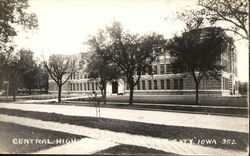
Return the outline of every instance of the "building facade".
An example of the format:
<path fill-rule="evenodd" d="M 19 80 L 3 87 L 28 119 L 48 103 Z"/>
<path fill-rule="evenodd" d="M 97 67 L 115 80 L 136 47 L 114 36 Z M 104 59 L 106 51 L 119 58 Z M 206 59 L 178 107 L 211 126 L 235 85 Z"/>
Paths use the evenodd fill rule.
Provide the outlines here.
<path fill-rule="evenodd" d="M 173 73 L 170 62 L 170 57 L 167 53 L 163 56 L 159 56 L 157 60 L 152 64 L 153 74 L 143 73 L 139 82 L 134 89 L 134 94 L 141 95 L 188 95 L 195 94 L 195 83 L 193 79 L 190 75 L 183 73 Z M 206 96 L 224 96 L 237 95 L 238 93 L 237 63 L 237 54 L 235 51 L 227 50 L 229 51 L 221 56 L 221 64 L 225 66 L 225 68 L 219 75 L 217 79 L 210 77 L 205 77 L 201 80 L 199 88 L 199 94 Z M 82 70 L 76 73 L 63 85 L 62 90 L 63 93 L 72 94 L 89 94 L 95 91 L 99 92 L 100 90 L 96 81 L 88 77 L 88 75 Z M 127 83 L 122 79 L 107 84 L 107 95 L 129 94 L 129 88 Z M 49 93 L 57 92 L 57 86 L 51 78 L 49 81 Z"/>

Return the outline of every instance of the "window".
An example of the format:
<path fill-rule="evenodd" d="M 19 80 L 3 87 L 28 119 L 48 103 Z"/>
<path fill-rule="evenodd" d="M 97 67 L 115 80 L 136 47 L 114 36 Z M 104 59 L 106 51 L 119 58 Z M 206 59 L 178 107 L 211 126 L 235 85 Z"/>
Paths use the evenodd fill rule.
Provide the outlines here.
<path fill-rule="evenodd" d="M 167 89 L 170 89 L 170 79 L 168 79 L 166 80 L 167 84 Z"/>
<path fill-rule="evenodd" d="M 171 69 L 170 64 L 166 64 L 166 74 L 170 74 L 171 73 Z"/>
<path fill-rule="evenodd" d="M 80 83 L 80 90 L 82 90 L 82 83 Z"/>
<path fill-rule="evenodd" d="M 174 89 L 178 89 L 178 79 L 174 79 Z"/>
<path fill-rule="evenodd" d="M 79 90 L 79 84 L 78 83 L 76 84 L 77 88 L 76 86 L 77 90 Z"/>
<path fill-rule="evenodd" d="M 223 76 L 223 90 L 229 90 L 230 88 L 230 82 L 228 78 L 224 78 Z"/>
<path fill-rule="evenodd" d="M 90 89 L 94 90 L 95 89 L 94 86 L 94 82 L 92 82 L 92 88 Z"/>
<path fill-rule="evenodd" d="M 141 89 L 140 84 L 140 82 L 138 82 L 137 86 L 137 90 L 140 90 Z"/>
<path fill-rule="evenodd" d="M 164 89 L 164 80 L 160 80 L 161 89 Z"/>
<path fill-rule="evenodd" d="M 87 90 L 90 90 L 90 86 L 88 81 L 87 86 Z"/>
<path fill-rule="evenodd" d="M 160 67 L 160 74 L 165 74 L 164 65 L 165 64 L 161 64 Z"/>
<path fill-rule="evenodd" d="M 157 90 L 157 80 L 154 80 L 154 90 Z"/>
<path fill-rule="evenodd" d="M 75 90 L 75 84 L 73 82 L 73 90 Z"/>
<path fill-rule="evenodd" d="M 179 89 L 181 89 L 182 91 L 183 87 L 183 79 L 179 79 Z"/>
<path fill-rule="evenodd" d="M 157 74 L 157 65 L 154 65 L 153 68 L 153 74 Z"/>
<path fill-rule="evenodd" d="M 127 90 L 129 90 L 129 83 L 127 83 Z"/>
<path fill-rule="evenodd" d="M 142 80 L 142 90 L 145 90 L 145 80 Z"/>
<path fill-rule="evenodd" d="M 178 89 L 178 79 L 174 79 L 174 89 Z"/>
<path fill-rule="evenodd" d="M 71 91 L 72 91 L 72 84 L 70 82 L 69 86 Z"/>
<path fill-rule="evenodd" d="M 86 83 L 84 83 L 84 90 L 88 90 L 86 88 Z"/>
<path fill-rule="evenodd" d="M 148 90 L 151 90 L 152 88 L 152 84 L 151 80 L 148 80 Z"/>

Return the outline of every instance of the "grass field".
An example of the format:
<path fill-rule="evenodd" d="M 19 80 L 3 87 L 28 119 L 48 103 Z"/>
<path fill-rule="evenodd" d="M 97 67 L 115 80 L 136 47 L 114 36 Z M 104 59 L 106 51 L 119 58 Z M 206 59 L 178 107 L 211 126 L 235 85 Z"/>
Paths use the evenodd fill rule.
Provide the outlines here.
<path fill-rule="evenodd" d="M 185 105 L 193 104 L 191 105 L 195 104 L 195 96 L 184 96 L 180 95 L 172 96 L 159 96 L 155 95 L 153 96 L 134 96 L 134 103 L 146 103 L 173 104 L 187 104 Z M 217 106 L 235 106 L 246 107 L 248 106 L 247 99 L 246 97 L 200 97 L 199 99 L 199 103 L 200 105 Z M 128 102 L 129 98 L 129 96 L 108 96 L 107 99 L 107 101 L 118 102 Z"/>
<path fill-rule="evenodd" d="M 210 146 L 216 148 L 231 149 L 245 151 L 248 145 L 248 134 L 244 133 L 228 131 L 208 129 L 196 128 L 186 127 L 172 126 L 152 124 L 137 122 L 113 119 L 101 118 L 100 119 L 93 117 L 85 117 L 69 116 L 53 113 L 36 112 L 8 109 L 1 108 L 0 113 L 14 116 L 18 116 L 25 117 L 47 121 L 53 121 L 72 124 L 85 126 L 93 128 L 108 130 L 116 132 L 125 132 L 125 133 L 141 135 L 154 137 L 165 138 L 172 140 L 176 140 L 179 141 L 183 139 L 193 139 L 193 144 L 198 144 L 199 140 L 206 139 L 212 139 L 216 140 L 216 144 L 206 144 L 203 146 Z M 227 144 L 223 143 L 223 139 L 227 139 L 234 140 L 237 144 Z"/>

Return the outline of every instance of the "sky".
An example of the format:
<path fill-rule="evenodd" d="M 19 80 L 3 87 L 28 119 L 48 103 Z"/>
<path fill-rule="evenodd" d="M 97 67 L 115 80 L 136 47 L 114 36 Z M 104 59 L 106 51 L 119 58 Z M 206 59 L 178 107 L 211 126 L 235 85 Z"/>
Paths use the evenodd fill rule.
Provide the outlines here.
<path fill-rule="evenodd" d="M 182 31 L 185 24 L 175 19 L 176 11 L 180 11 L 196 5 L 196 0 L 30 0 L 30 6 L 29 11 L 33 12 L 38 16 L 39 28 L 28 32 L 21 31 L 15 39 L 15 41 L 19 49 L 23 48 L 32 50 L 35 53 L 35 57 L 39 59 L 43 57 L 47 57 L 52 54 L 75 54 L 87 51 L 88 47 L 85 43 L 90 35 L 94 35 L 98 29 L 103 29 L 106 25 L 110 25 L 115 20 L 121 22 L 125 30 L 135 33 L 143 34 L 152 32 L 156 32 L 162 34 L 167 38 L 170 38 Z M 239 79 L 242 81 L 248 81 L 248 42 L 238 41 L 236 43 L 238 54 Z"/>

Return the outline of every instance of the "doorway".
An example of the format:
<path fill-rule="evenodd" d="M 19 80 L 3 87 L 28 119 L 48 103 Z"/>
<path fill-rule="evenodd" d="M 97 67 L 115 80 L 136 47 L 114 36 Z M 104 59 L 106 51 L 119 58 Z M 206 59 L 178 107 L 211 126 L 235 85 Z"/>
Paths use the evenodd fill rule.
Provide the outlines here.
<path fill-rule="evenodd" d="M 118 82 L 116 81 L 114 82 L 112 82 L 112 94 L 117 94 L 118 92 Z"/>

